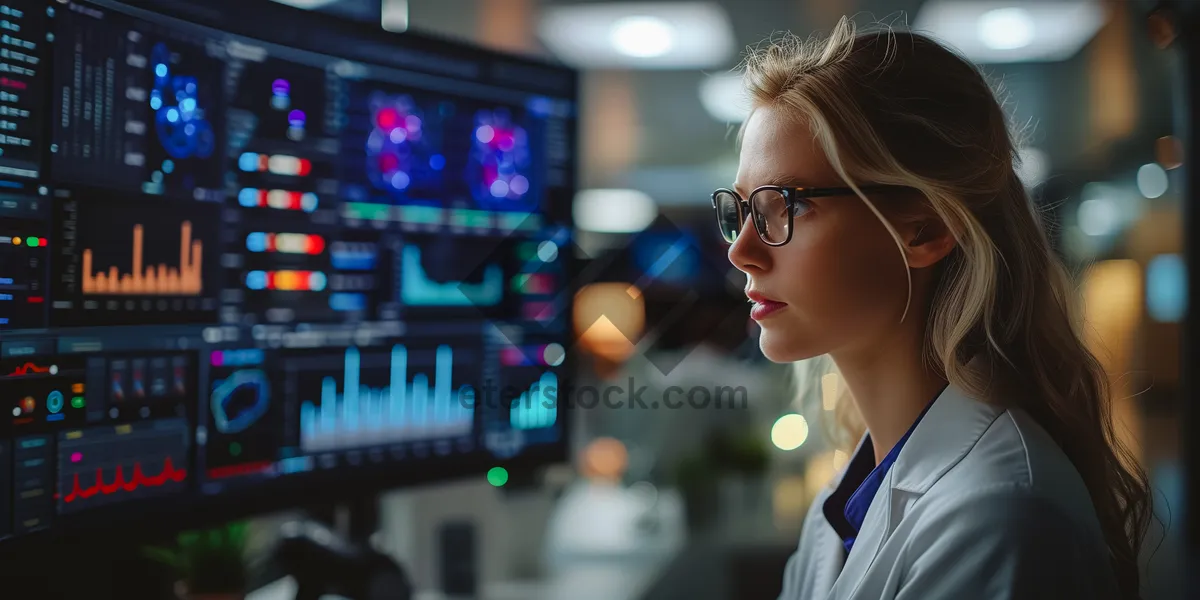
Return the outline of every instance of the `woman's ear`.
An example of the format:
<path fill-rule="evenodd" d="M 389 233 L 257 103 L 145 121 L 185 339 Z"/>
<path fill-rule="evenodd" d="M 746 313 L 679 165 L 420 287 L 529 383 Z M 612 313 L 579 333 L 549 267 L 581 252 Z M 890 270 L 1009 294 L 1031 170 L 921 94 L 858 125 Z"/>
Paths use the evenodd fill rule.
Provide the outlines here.
<path fill-rule="evenodd" d="M 916 269 L 925 268 L 935 265 L 947 256 L 956 245 L 956 241 L 949 229 L 940 219 L 933 217 L 927 217 L 910 223 L 900 232 L 904 235 L 909 267 Z"/>

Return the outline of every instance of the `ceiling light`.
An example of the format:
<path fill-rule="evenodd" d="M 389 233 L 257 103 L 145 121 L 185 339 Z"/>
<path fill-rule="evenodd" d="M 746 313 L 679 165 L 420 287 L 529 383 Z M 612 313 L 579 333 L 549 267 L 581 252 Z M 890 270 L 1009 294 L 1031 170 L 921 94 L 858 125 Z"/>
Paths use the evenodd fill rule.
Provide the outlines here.
<path fill-rule="evenodd" d="M 1021 8 L 1010 8 L 994 9 L 982 15 L 979 20 L 978 33 L 982 41 L 989 47 L 996 50 L 1013 50 L 1028 46 L 1034 39 L 1034 23 L 1028 12 Z"/>
<path fill-rule="evenodd" d="M 1167 173 L 1160 165 L 1153 163 L 1143 165 L 1138 171 L 1137 176 L 1137 186 L 1142 195 L 1149 199 L 1157 198 L 1165 194 L 1169 186 L 1169 181 Z"/>
<path fill-rule="evenodd" d="M 736 50 L 728 14 L 716 2 L 602 3 L 547 6 L 542 12 L 538 33 L 548 50 L 564 63 L 582 69 L 625 68 L 668 69 L 725 68 Z"/>
<path fill-rule="evenodd" d="M 577 228 L 587 231 L 609 233 L 631 233 L 644 230 L 657 216 L 657 207 L 652 199 L 645 193 L 634 189 L 587 189 L 577 193 L 573 209 L 574 220 Z"/>
<path fill-rule="evenodd" d="M 920 8 L 912 27 L 916 31 L 929 34 L 958 51 L 971 61 L 979 63 L 1049 62 L 1065 60 L 1077 54 L 1096 33 L 1107 19 L 1104 7 L 1096 0 L 930 0 Z"/>
<path fill-rule="evenodd" d="M 623 18 L 615 22 L 612 26 L 610 37 L 611 42 L 617 51 L 629 56 L 639 58 L 650 58 L 664 55 L 673 47 L 674 31 L 670 24 L 660 18 L 651 16 L 633 16 Z"/>
<path fill-rule="evenodd" d="M 722 123 L 742 123 L 748 116 L 751 109 L 751 102 L 746 90 L 741 73 L 730 72 L 706 76 L 701 82 L 699 89 L 700 98 L 704 108 L 713 118 Z"/>

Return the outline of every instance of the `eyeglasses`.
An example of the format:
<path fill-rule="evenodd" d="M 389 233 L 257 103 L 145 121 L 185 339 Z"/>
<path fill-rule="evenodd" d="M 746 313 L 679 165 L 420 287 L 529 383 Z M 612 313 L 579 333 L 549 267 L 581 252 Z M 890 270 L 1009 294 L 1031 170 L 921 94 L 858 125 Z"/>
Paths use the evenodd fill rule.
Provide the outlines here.
<path fill-rule="evenodd" d="M 818 197 L 852 196 L 856 193 L 850 187 L 826 187 L 822 188 L 790 187 L 769 185 L 756 188 L 745 201 L 737 192 L 724 188 L 716 190 L 712 195 L 712 201 L 721 235 L 726 243 L 732 244 L 737 238 L 745 222 L 746 214 L 750 215 L 760 239 L 769 246 L 782 246 L 791 241 L 794 219 L 805 204 L 806 199 Z M 864 193 L 894 191 L 905 188 L 888 185 L 859 186 Z"/>

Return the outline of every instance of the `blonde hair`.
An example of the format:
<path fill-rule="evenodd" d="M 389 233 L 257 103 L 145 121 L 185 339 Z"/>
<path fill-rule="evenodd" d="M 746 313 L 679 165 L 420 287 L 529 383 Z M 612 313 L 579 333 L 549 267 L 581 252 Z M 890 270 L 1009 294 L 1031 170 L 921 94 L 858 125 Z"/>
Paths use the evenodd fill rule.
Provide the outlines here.
<path fill-rule="evenodd" d="M 750 52 L 744 64 L 746 86 L 755 107 L 771 106 L 807 123 L 832 166 L 892 233 L 904 259 L 905 246 L 895 228 L 857 187 L 868 183 L 906 186 L 917 191 L 957 239 L 957 246 L 942 263 L 928 314 L 924 354 L 929 365 L 949 381 L 977 398 L 1005 398 L 1026 411 L 1053 437 L 1080 473 L 1097 511 L 1124 598 L 1139 598 L 1138 551 L 1151 517 L 1148 479 L 1114 431 L 1109 380 L 1100 362 L 1085 346 L 1077 317 L 1071 277 L 1052 249 L 1039 215 L 1016 171 L 1017 149 L 1003 109 L 982 73 L 974 65 L 923 35 L 886 29 L 860 34 L 848 19 L 842 19 L 828 38 L 805 40 L 789 35 Z M 839 419 L 855 438 L 863 428 L 850 403 L 839 402 Z M 800 366 L 824 372 L 830 360 Z"/>

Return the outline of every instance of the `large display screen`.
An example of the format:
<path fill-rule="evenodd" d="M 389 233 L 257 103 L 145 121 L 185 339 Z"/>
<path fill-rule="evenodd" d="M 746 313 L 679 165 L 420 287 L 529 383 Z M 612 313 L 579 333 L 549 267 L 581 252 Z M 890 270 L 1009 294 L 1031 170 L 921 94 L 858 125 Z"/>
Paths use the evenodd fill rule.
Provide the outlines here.
<path fill-rule="evenodd" d="M 576 80 L 571 70 L 416 36 L 402 36 L 269 3 L 245 11 L 223 0 L 194 15 L 179 2 L 0 0 L 0 413 L 0 541 L 135 507 L 192 507 L 277 486 L 396 486 L 505 461 L 557 458 L 565 439 L 565 417 L 549 399 L 565 365 L 569 318 L 570 202 L 574 192 Z"/>

